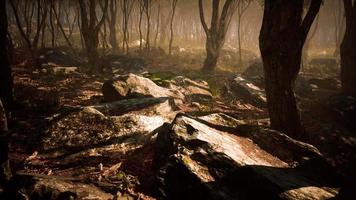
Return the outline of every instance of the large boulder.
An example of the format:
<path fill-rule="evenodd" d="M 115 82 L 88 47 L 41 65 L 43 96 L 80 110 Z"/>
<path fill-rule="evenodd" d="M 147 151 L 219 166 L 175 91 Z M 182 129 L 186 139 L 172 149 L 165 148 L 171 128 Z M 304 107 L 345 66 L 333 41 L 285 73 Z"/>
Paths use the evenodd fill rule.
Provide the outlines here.
<path fill-rule="evenodd" d="M 117 55 L 111 54 L 113 55 L 107 55 L 101 58 L 101 64 L 104 69 L 109 69 L 114 74 L 122 74 L 133 73 L 137 73 L 145 71 L 146 65 L 144 60 L 140 58 L 129 57 L 124 55 Z"/>
<path fill-rule="evenodd" d="M 76 108 L 63 113 L 51 120 L 49 128 L 42 134 L 41 141 L 42 153 L 53 152 L 58 156 L 68 153 L 73 153 L 106 145 L 117 144 L 124 141 L 132 136 L 137 136 L 138 138 L 142 135 L 146 135 L 152 132 L 166 122 L 170 122 L 174 117 L 176 109 L 171 99 L 167 98 L 141 98 L 139 99 L 132 99 L 92 106 Z"/>
<path fill-rule="evenodd" d="M 257 61 L 253 63 L 245 69 L 245 70 L 242 74 L 243 76 L 250 77 L 262 76 L 262 78 L 264 73 L 263 68 L 263 63 L 261 61 Z"/>
<path fill-rule="evenodd" d="M 147 78 L 133 74 L 127 74 L 129 75 L 115 77 L 115 80 L 111 80 L 104 82 L 102 89 L 105 101 L 108 102 L 131 98 L 150 97 L 172 97 L 176 99 L 184 99 L 184 95 L 177 91 L 161 87 L 157 85 L 151 80 Z"/>
<path fill-rule="evenodd" d="M 341 86 L 340 81 L 338 79 L 334 78 L 312 78 L 308 80 L 310 84 L 315 85 L 317 87 L 321 89 L 332 90 L 338 90 Z"/>
<path fill-rule="evenodd" d="M 327 103 L 329 107 L 338 121 L 347 126 L 352 132 L 356 134 L 356 98 L 349 96 L 337 96 L 330 98 L 330 99 Z"/>
<path fill-rule="evenodd" d="M 308 70 L 312 73 L 317 74 L 322 76 L 326 76 L 325 75 L 334 77 L 335 76 L 339 73 L 339 63 L 337 59 L 333 57 L 323 57 L 319 58 L 315 58 L 311 60 L 308 64 Z"/>
<path fill-rule="evenodd" d="M 38 61 L 39 63 L 44 66 L 57 65 L 63 67 L 77 67 L 82 65 L 83 63 L 84 62 L 76 58 L 69 53 L 65 51 L 59 49 L 53 48 L 44 48 L 40 50 L 39 49 L 38 56 L 39 54 Z"/>
<path fill-rule="evenodd" d="M 113 195 L 105 192 L 95 186 L 78 182 L 78 180 L 60 177 L 56 177 L 43 175 L 29 174 L 18 174 L 10 180 L 3 194 L 2 199 L 30 200 L 65 200 L 78 199 L 82 200 L 87 199 L 110 200 L 115 199 Z"/>
<path fill-rule="evenodd" d="M 210 102 L 213 98 L 213 96 L 210 90 L 208 83 L 204 81 L 194 81 L 188 78 L 181 76 L 177 76 L 170 81 L 170 85 L 169 88 L 175 91 L 178 91 L 184 95 L 186 100 L 190 102 Z"/>
<path fill-rule="evenodd" d="M 264 74 L 263 63 L 259 61 L 258 61 L 249 66 L 242 74 L 242 77 L 250 81 L 257 86 L 264 89 L 265 85 Z M 304 77 L 299 75 L 295 81 L 293 87 L 296 94 L 300 95 L 304 95 L 309 94 L 312 90 L 312 88 L 309 82 Z"/>
<path fill-rule="evenodd" d="M 175 118 L 172 124 L 166 124 L 160 131 L 157 136 L 155 161 L 160 194 L 160 198 L 165 199 L 285 199 L 327 199 L 335 197 L 338 192 L 338 186 L 332 185 L 335 178 L 328 165 L 315 147 L 292 139 L 281 133 L 267 129 L 252 128 L 245 125 L 236 127 L 236 123 L 230 123 L 235 120 L 226 118 L 218 121 L 216 115 L 209 120 L 210 116 L 198 119 L 181 114 Z"/>
<path fill-rule="evenodd" d="M 265 107 L 266 105 L 266 97 L 264 92 L 265 91 L 255 85 L 251 82 L 247 80 L 240 76 L 236 76 L 233 80 L 229 81 L 225 86 L 224 90 L 225 94 L 225 98 L 233 99 L 237 99 L 255 106 L 258 107 Z"/>

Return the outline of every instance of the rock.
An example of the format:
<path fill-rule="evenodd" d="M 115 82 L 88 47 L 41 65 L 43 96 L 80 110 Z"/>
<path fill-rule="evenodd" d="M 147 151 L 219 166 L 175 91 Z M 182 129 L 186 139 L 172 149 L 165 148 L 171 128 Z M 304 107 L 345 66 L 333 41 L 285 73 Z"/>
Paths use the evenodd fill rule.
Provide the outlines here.
<path fill-rule="evenodd" d="M 261 88 L 265 88 L 264 78 L 264 74 L 263 63 L 259 61 L 258 61 L 249 66 L 242 74 L 242 77 L 252 82 L 257 86 Z M 300 76 L 298 76 L 294 84 L 294 89 L 295 93 L 302 96 L 308 94 L 312 91 L 312 88 L 310 84 L 304 77 Z"/>
<path fill-rule="evenodd" d="M 115 80 L 111 80 L 104 82 L 102 89 L 105 101 L 108 102 L 131 98 L 150 97 L 172 97 L 178 99 L 184 99 L 184 95 L 176 91 L 161 87 L 155 84 L 152 80 L 134 74 L 130 74 L 125 76 L 118 76 Z"/>
<path fill-rule="evenodd" d="M 69 67 L 80 66 L 84 63 L 78 59 L 74 57 L 70 53 L 63 51 L 59 49 L 51 48 L 44 48 L 40 50 L 39 49 L 38 55 L 39 53 L 38 62 L 45 65 L 46 65 L 50 63 L 63 67 Z"/>
<path fill-rule="evenodd" d="M 294 92 L 298 95 L 303 96 L 311 93 L 312 91 L 312 87 L 308 81 L 302 76 L 298 76 L 294 83 Z"/>
<path fill-rule="evenodd" d="M 330 99 L 328 103 L 327 103 L 333 113 L 338 121 L 346 125 L 352 132 L 356 134 L 356 98 L 349 96 L 336 96 L 331 98 Z"/>
<path fill-rule="evenodd" d="M 63 67 L 56 65 L 52 64 L 48 63 L 50 64 L 43 64 L 42 67 L 45 67 L 40 71 L 44 73 L 49 73 L 58 76 L 64 76 L 73 74 L 77 72 L 78 70 L 78 68 L 76 67 Z"/>
<path fill-rule="evenodd" d="M 118 144 L 123 141 L 132 136 L 138 135 L 145 135 L 150 133 L 159 127 L 164 123 L 173 120 L 175 113 L 175 108 L 172 102 L 169 98 L 144 98 L 140 99 L 133 99 L 93 106 L 78 108 L 67 112 L 52 119 L 49 128 L 43 134 L 41 138 L 42 153 L 51 152 L 55 152 L 56 156 L 80 151 L 113 144 Z"/>
<path fill-rule="evenodd" d="M 119 74 L 136 73 L 145 71 L 146 65 L 143 59 L 130 57 L 123 55 L 107 55 L 101 58 L 101 64 L 104 69 L 108 69 L 112 71 L 115 74 Z"/>
<path fill-rule="evenodd" d="M 311 60 L 308 64 L 308 65 L 309 70 L 313 73 L 318 73 L 323 76 L 327 75 L 332 76 L 334 76 L 339 73 L 339 64 L 337 59 L 332 57 L 328 58 L 326 57 L 324 58 L 315 58 Z"/>
<path fill-rule="evenodd" d="M 241 74 L 245 77 L 263 77 L 264 75 L 263 63 L 261 61 L 257 61 L 255 62 L 246 68 L 244 72 Z"/>
<path fill-rule="evenodd" d="M 6 112 L 3 106 L 1 99 L 0 100 L 0 129 L 1 133 L 8 131 L 7 121 Z M 1 134 L 0 134 L 1 137 L 3 135 Z"/>
<path fill-rule="evenodd" d="M 226 86 L 225 91 L 225 98 L 236 99 L 238 99 L 246 103 L 249 103 L 257 107 L 265 107 L 266 105 L 266 97 L 264 91 L 252 83 L 245 79 L 240 76 L 236 76 L 233 80 L 229 81 L 225 86 Z"/>
<path fill-rule="evenodd" d="M 309 83 L 315 85 L 319 88 L 321 89 L 334 90 L 338 90 L 341 86 L 340 87 L 340 83 L 337 79 L 333 78 L 311 78 L 313 79 L 309 79 Z"/>
<path fill-rule="evenodd" d="M 190 79 L 186 78 L 182 76 L 177 76 L 171 80 L 169 88 L 175 91 L 178 91 L 184 95 L 186 100 L 190 102 L 194 102 L 205 103 L 210 102 L 213 98 L 212 94 L 209 87 L 208 83 L 204 81 L 194 81 Z"/>
<path fill-rule="evenodd" d="M 201 119 L 197 119 L 181 114 L 176 117 L 172 124 L 165 124 L 158 134 L 157 138 L 155 159 L 161 199 L 294 199 L 326 199 L 335 197 L 338 192 L 338 187 L 329 183 L 327 179 L 333 175 L 328 171 L 324 174 L 324 169 L 328 170 L 328 166 L 315 147 L 296 141 L 281 133 L 266 129 L 260 131 L 243 126 L 239 128 L 224 123 L 214 124 L 215 119 L 208 122 Z M 207 119 L 216 117 L 206 116 Z M 252 135 L 250 131 L 255 131 Z M 261 133 L 265 136 L 260 137 Z"/>
<path fill-rule="evenodd" d="M 111 200 L 115 197 L 110 194 L 103 191 L 95 186 L 81 183 L 74 179 L 33 174 L 22 174 L 20 173 L 13 177 L 10 181 L 4 193 L 4 199 L 29 200 L 57 200 L 86 199 L 90 199 Z"/>

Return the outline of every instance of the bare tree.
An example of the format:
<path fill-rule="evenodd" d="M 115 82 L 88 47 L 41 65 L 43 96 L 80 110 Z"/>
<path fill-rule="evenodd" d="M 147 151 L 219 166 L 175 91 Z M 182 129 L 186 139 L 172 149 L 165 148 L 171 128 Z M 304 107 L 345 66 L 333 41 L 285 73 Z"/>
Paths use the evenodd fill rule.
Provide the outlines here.
<path fill-rule="evenodd" d="M 118 8 L 117 4 L 117 0 L 110 0 L 109 5 L 109 15 L 107 18 L 108 23 L 109 27 L 109 41 L 112 48 L 113 53 L 118 53 L 118 49 L 117 32 L 116 26 L 117 20 L 117 8 Z"/>
<path fill-rule="evenodd" d="M 56 19 L 57 25 L 59 28 L 69 47 L 71 48 L 72 52 L 75 52 L 73 48 L 72 42 L 71 42 L 69 38 L 65 32 L 65 31 L 62 25 L 60 18 L 61 9 L 60 2 L 56 1 L 58 2 L 52 0 L 51 7 L 51 8 Z M 58 12 L 56 8 L 56 6 L 57 8 L 56 3 L 58 3 Z"/>
<path fill-rule="evenodd" d="M 145 46 L 146 52 L 149 52 L 150 50 L 150 40 L 151 24 L 151 20 L 152 6 L 154 2 L 153 0 L 143 0 L 143 10 L 145 14 L 146 18 L 146 37 Z"/>
<path fill-rule="evenodd" d="M 242 65 L 243 65 L 242 56 L 242 48 L 241 31 L 242 27 L 241 24 L 242 18 L 245 12 L 249 7 L 252 1 L 253 0 L 240 0 L 238 1 L 237 12 L 237 34 L 238 38 L 239 56 L 239 64 Z"/>
<path fill-rule="evenodd" d="M 263 22 L 260 34 L 260 47 L 263 63 L 265 75 L 265 84 L 270 120 L 272 128 L 283 132 L 293 137 L 299 137 L 304 132 L 302 126 L 292 86 L 299 73 L 303 46 L 311 26 L 321 6 L 322 0 L 312 0 L 304 18 L 303 17 L 303 11 L 304 1 L 267 0 L 264 0 L 264 13 Z"/>
<path fill-rule="evenodd" d="M 161 15 L 161 1 L 159 0 L 158 1 L 157 15 L 156 22 L 156 31 L 154 41 L 154 46 L 157 47 L 157 43 L 159 32 L 160 19 Z"/>
<path fill-rule="evenodd" d="M 170 23 L 170 34 L 169 49 L 169 55 L 171 55 L 172 47 L 174 33 L 173 30 L 173 22 L 176 11 L 176 7 L 178 2 L 178 0 L 174 0 L 172 1 L 171 10 L 172 8 L 171 14 L 172 12 Z"/>
<path fill-rule="evenodd" d="M 142 39 L 143 41 L 142 26 L 142 21 L 144 9 L 143 0 L 139 0 L 139 32 L 140 48 L 140 52 L 142 53 L 143 42 Z"/>
<path fill-rule="evenodd" d="M 210 71 L 214 70 L 217 64 L 217 63 L 221 49 L 224 45 L 226 33 L 237 5 L 237 0 L 226 0 L 220 15 L 220 0 L 212 0 L 212 11 L 211 24 L 209 28 L 206 23 L 204 14 L 203 1 L 199 0 L 199 7 L 200 19 L 204 30 L 206 35 L 206 50 L 207 54 L 206 58 L 204 62 L 203 70 Z"/>
<path fill-rule="evenodd" d="M 37 13 L 36 28 L 35 34 L 31 37 L 31 32 L 30 30 L 32 29 L 30 24 L 32 24 L 32 16 L 30 19 L 31 23 L 27 20 L 29 20 L 24 14 L 23 20 L 20 19 L 20 12 L 22 12 L 18 10 L 20 3 L 21 2 L 13 0 L 9 0 L 11 6 L 16 20 L 16 24 L 22 38 L 25 42 L 27 47 L 29 50 L 31 54 L 32 58 L 35 58 L 38 48 L 38 44 L 41 31 L 43 27 L 47 18 L 48 8 L 47 1 L 45 0 L 36 0 L 36 4 L 31 6 L 34 8 L 36 6 Z M 26 33 L 22 25 L 21 21 L 25 21 L 25 22 L 27 24 Z M 26 10 L 23 10 L 22 13 L 26 13 Z M 26 4 L 27 1 L 22 2 Z"/>
<path fill-rule="evenodd" d="M 134 5 L 134 1 L 132 0 L 122 0 L 121 3 L 122 15 L 123 13 L 122 22 L 123 41 L 122 46 L 123 50 L 127 55 L 129 52 L 129 31 L 128 26 L 130 18 L 131 13 Z"/>
<path fill-rule="evenodd" d="M 79 0 L 79 4 L 81 16 L 81 34 L 82 34 L 89 63 L 90 69 L 95 71 L 99 70 L 98 60 L 99 56 L 97 50 L 99 42 L 99 32 L 105 20 L 108 7 L 108 0 L 105 0 L 105 4 L 100 20 L 97 19 L 97 2 L 92 0 L 88 1 L 84 0 Z"/>

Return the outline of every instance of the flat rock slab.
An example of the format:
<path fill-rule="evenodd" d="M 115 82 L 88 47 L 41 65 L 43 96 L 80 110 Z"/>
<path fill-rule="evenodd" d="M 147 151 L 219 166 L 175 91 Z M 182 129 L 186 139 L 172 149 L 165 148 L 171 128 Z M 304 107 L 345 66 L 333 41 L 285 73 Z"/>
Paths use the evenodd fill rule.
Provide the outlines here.
<path fill-rule="evenodd" d="M 63 114 L 52 120 L 51 124 L 41 138 L 42 152 L 56 152 L 60 154 L 80 151 L 93 148 L 114 144 L 118 144 L 131 137 L 139 138 L 152 132 L 166 122 L 172 121 L 176 113 L 174 106 L 169 98 L 143 98 L 139 99 L 134 99 L 126 100 L 93 106 L 78 108 L 71 112 Z"/>
<path fill-rule="evenodd" d="M 235 125 L 225 126 L 226 130 L 220 129 L 218 124 L 213 125 L 217 117 L 209 122 L 203 120 L 204 118 L 196 119 L 180 114 L 175 119 L 172 124 L 167 124 L 161 130 L 157 137 L 157 150 L 155 162 L 157 166 L 161 194 L 162 198 L 171 199 L 252 199 L 256 198 L 273 199 L 325 199 L 334 197 L 338 192 L 336 187 L 318 182 L 306 172 L 299 161 L 294 161 L 292 149 L 300 149 L 296 154 L 311 160 L 320 156 L 315 148 L 299 142 L 272 131 L 268 133 L 273 139 L 271 145 L 276 144 L 276 140 L 294 147 L 284 150 L 288 153 L 283 154 L 283 150 L 274 151 L 270 149 L 280 147 L 276 146 L 268 148 L 261 141 L 255 142 L 258 136 L 247 137 L 246 133 L 240 135 L 227 131 Z M 320 169 L 314 168 L 314 173 L 319 173 Z M 229 124 L 233 120 L 224 120 Z"/>
<path fill-rule="evenodd" d="M 110 200 L 115 199 L 113 195 L 105 192 L 98 188 L 92 185 L 82 183 L 72 179 L 41 175 L 35 174 L 16 174 L 10 181 L 4 193 L 5 199 L 28 200 L 57 200 L 61 199 L 65 200 L 70 199 L 87 200 L 91 199 L 100 200 Z"/>
<path fill-rule="evenodd" d="M 251 82 L 240 76 L 236 76 L 234 79 L 229 82 L 226 86 L 226 93 L 227 93 L 225 97 L 234 99 L 238 99 L 246 103 L 249 103 L 257 107 L 266 107 L 267 104 L 266 97 L 264 90 L 255 85 Z"/>
<path fill-rule="evenodd" d="M 188 78 L 181 76 L 177 76 L 170 81 L 170 85 L 169 88 L 175 91 L 179 91 L 180 93 L 184 94 L 185 98 L 186 101 L 191 102 L 207 103 L 212 101 L 213 97 L 212 92 L 211 94 L 210 88 L 207 82 L 199 80 L 197 81 L 192 80 Z"/>
<path fill-rule="evenodd" d="M 128 74 L 128 75 L 116 77 L 114 80 L 110 80 L 105 82 L 102 87 L 102 91 L 104 96 L 104 100 L 108 102 L 116 101 L 124 99 L 134 98 L 151 97 L 157 97 L 155 98 L 164 97 L 172 97 L 176 99 L 184 99 L 184 95 L 176 91 L 171 90 L 157 85 L 151 80 L 147 78 L 133 74 Z"/>

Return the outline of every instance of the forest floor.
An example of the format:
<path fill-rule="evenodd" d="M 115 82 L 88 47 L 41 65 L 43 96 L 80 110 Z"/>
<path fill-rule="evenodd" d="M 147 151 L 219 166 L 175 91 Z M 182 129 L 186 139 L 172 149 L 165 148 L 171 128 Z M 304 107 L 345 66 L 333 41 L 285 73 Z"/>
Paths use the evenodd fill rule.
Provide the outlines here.
<path fill-rule="evenodd" d="M 14 79 L 14 88 L 17 104 L 9 122 L 11 132 L 10 147 L 10 154 L 13 170 L 31 173 L 38 173 L 48 175 L 82 177 L 81 173 L 68 175 L 68 171 L 63 170 L 58 167 L 55 160 L 40 160 L 35 164 L 29 160 L 34 160 L 37 154 L 39 145 L 35 138 L 48 126 L 48 118 L 54 115 L 64 106 L 82 106 L 98 104 L 103 101 L 101 89 L 103 83 L 106 78 L 105 75 L 93 75 L 81 72 L 70 75 L 46 75 L 25 64 L 19 64 L 13 67 Z M 342 121 L 338 121 L 334 114 L 328 107 L 326 103 L 331 96 L 336 96 L 339 92 L 327 90 L 317 90 L 307 96 L 298 99 L 302 112 L 303 120 L 307 133 L 307 137 L 302 138 L 303 141 L 315 145 L 334 167 L 346 177 L 355 180 L 356 174 L 355 170 L 356 166 L 356 136 L 347 129 Z M 219 90 L 224 84 L 235 73 L 223 71 L 207 74 L 198 70 L 199 66 L 188 66 L 183 68 L 179 66 L 171 65 L 161 60 L 151 63 L 148 69 L 152 73 L 152 77 L 158 77 L 162 79 L 168 79 L 177 75 L 181 75 L 193 79 L 203 79 L 209 83 L 214 97 L 213 106 L 202 110 L 189 106 L 181 108 L 183 112 L 194 114 L 201 114 L 217 112 L 222 112 L 249 123 L 265 126 L 268 125 L 268 115 L 266 110 L 255 107 L 251 105 L 237 102 L 227 103 L 221 99 Z M 144 177 L 148 180 L 140 186 L 126 187 L 126 192 L 142 199 L 150 199 L 150 181 L 153 175 L 143 166 L 124 166 L 121 170 L 130 175 Z M 93 179 L 98 175 L 99 168 L 92 170 L 89 174 Z M 149 150 L 147 150 L 147 157 L 142 159 L 150 161 Z M 145 165 L 144 160 L 141 165 Z"/>

